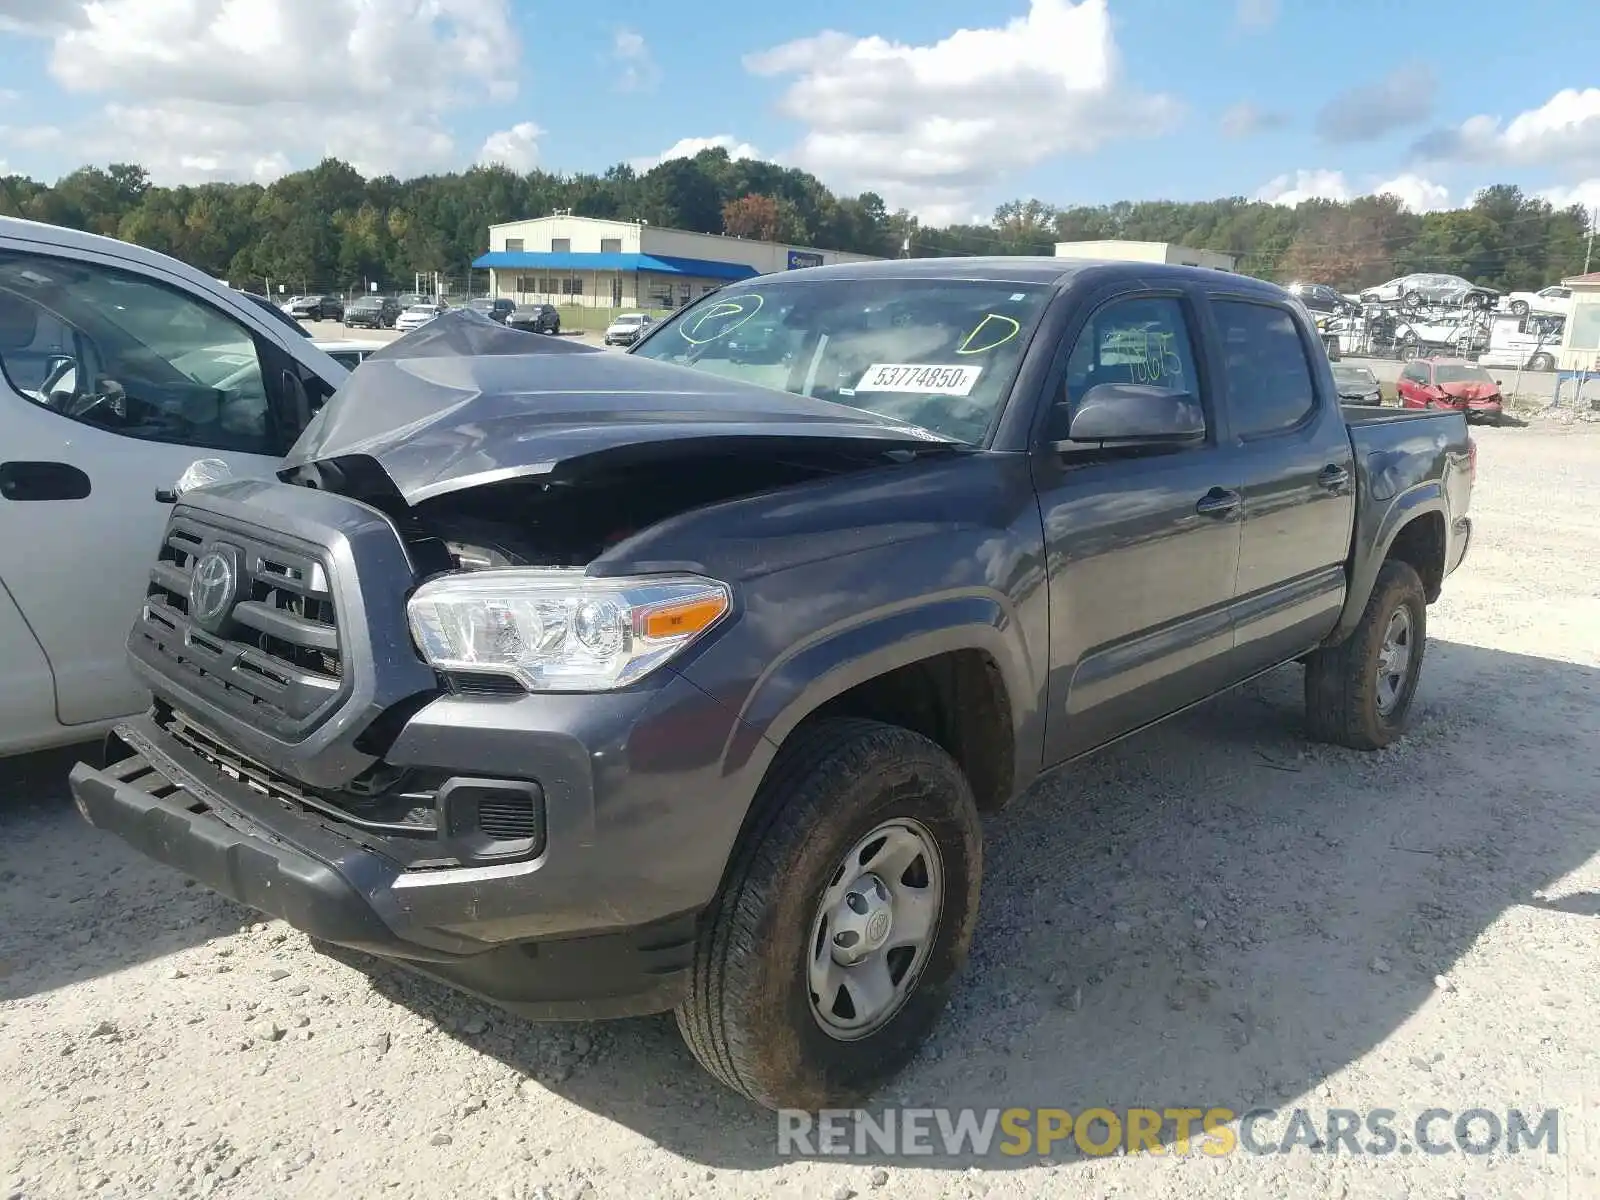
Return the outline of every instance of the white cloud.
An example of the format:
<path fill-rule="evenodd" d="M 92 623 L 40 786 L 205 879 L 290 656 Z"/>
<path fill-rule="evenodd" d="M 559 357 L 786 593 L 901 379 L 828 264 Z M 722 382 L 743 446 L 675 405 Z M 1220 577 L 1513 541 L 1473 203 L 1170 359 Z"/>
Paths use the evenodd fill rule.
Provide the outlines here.
<path fill-rule="evenodd" d="M 1396 177 L 1381 183 L 1372 189 L 1372 195 L 1392 195 L 1399 199 L 1406 208 L 1415 213 L 1424 213 L 1444 210 L 1450 207 L 1448 188 L 1413 173 L 1404 173 Z"/>
<path fill-rule="evenodd" d="M 624 91 L 640 91 L 652 89 L 660 80 L 660 71 L 643 36 L 635 30 L 624 27 L 616 30 L 613 37 L 612 58 L 621 71 L 617 87 Z"/>
<path fill-rule="evenodd" d="M 54 126 L 8 126 L 0 125 L 0 142 L 21 149 L 37 149 L 47 147 L 62 136 L 60 129 Z"/>
<path fill-rule="evenodd" d="M 746 69 L 764 76 L 796 76 L 783 97 L 781 109 L 808 129 L 787 159 L 843 189 L 876 189 L 892 207 L 905 205 L 934 223 L 963 218 L 1011 173 L 1063 154 L 1088 153 L 1110 142 L 1167 131 L 1178 119 L 1181 107 L 1169 96 L 1144 94 L 1119 84 L 1117 57 L 1106 0 L 1031 0 L 1027 15 L 999 27 L 959 30 L 932 45 L 907 45 L 876 36 L 859 38 L 829 31 L 746 57 Z"/>
<path fill-rule="evenodd" d="M 731 160 L 760 159 L 764 157 L 753 145 L 739 141 L 731 135 L 723 134 L 710 137 L 690 137 L 681 139 L 659 155 L 631 159 L 630 163 L 636 171 L 647 171 L 664 162 L 677 158 L 692 158 L 704 150 L 720 148 L 727 151 Z"/>
<path fill-rule="evenodd" d="M 478 157 L 479 163 L 505 166 L 519 173 L 528 173 L 538 164 L 538 140 L 545 131 L 534 122 L 520 122 L 507 129 L 492 133 L 485 141 Z"/>
<path fill-rule="evenodd" d="M 1360 196 L 1389 194 L 1395 196 L 1410 210 L 1419 213 L 1437 211 L 1448 207 L 1449 193 L 1446 187 L 1415 174 L 1406 173 L 1366 189 L 1351 183 L 1343 172 L 1329 169 L 1303 169 L 1277 176 L 1257 191 L 1255 199 L 1292 208 L 1313 199 L 1347 202 Z"/>
<path fill-rule="evenodd" d="M 1279 0 L 1236 0 L 1236 21 L 1241 27 L 1252 30 L 1259 30 L 1269 28 L 1276 23 L 1279 15 Z"/>
<path fill-rule="evenodd" d="M 1539 197 L 1549 201 L 1556 209 L 1563 209 L 1576 205 L 1592 213 L 1600 206 L 1600 177 L 1585 180 L 1574 185 L 1554 187 L 1537 193 Z"/>
<path fill-rule="evenodd" d="M 82 18 L 84 5 L 78 0 L 0 0 L 0 33 L 45 34 L 56 32 L 78 22 Z"/>
<path fill-rule="evenodd" d="M 1234 105 L 1223 112 L 1219 122 L 1223 135 L 1233 139 L 1242 139 L 1284 127 L 1288 122 L 1286 115 L 1278 111 L 1266 110 L 1251 102 L 1245 101 Z"/>
<path fill-rule="evenodd" d="M 1540 107 L 1522 112 L 1507 123 L 1495 116 L 1476 115 L 1456 127 L 1434 131 L 1420 140 L 1414 150 L 1423 160 L 1484 163 L 1508 166 L 1555 166 L 1571 170 L 1600 166 L 1600 86 L 1581 90 L 1570 88 L 1557 92 Z"/>
<path fill-rule="evenodd" d="M 1346 201 L 1352 198 L 1352 191 L 1342 172 L 1323 169 L 1301 169 L 1292 175 L 1286 174 L 1275 177 L 1256 193 L 1256 200 L 1292 207 L 1311 199 Z"/>
<path fill-rule="evenodd" d="M 66 91 L 104 97 L 105 111 L 83 123 L 76 148 L 81 157 L 141 161 L 159 182 L 268 178 L 331 154 L 347 159 L 364 172 L 410 173 L 458 166 L 460 157 L 443 117 L 462 102 L 513 95 L 520 53 L 505 0 L 273 0 L 98 0 L 77 4 L 78 20 L 54 32 L 49 61 L 51 74 Z"/>

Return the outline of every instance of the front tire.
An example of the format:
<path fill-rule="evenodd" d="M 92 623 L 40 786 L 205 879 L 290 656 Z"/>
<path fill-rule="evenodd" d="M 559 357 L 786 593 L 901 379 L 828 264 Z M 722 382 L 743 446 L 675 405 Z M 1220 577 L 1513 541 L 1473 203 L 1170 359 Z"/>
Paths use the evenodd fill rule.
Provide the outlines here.
<path fill-rule="evenodd" d="M 1529 312 L 1529 303 L 1520 299 L 1511 303 L 1510 308 L 1511 313 L 1519 317 L 1526 316 Z"/>
<path fill-rule="evenodd" d="M 1542 352 L 1533 356 L 1528 365 L 1528 369 L 1535 372 L 1549 372 L 1555 370 L 1555 361 L 1552 355 Z"/>
<path fill-rule="evenodd" d="M 717 1079 L 765 1107 L 815 1109 L 859 1102 L 899 1072 L 934 1026 L 966 961 L 977 914 L 982 865 L 981 829 L 969 784 L 948 753 L 917 733 L 872 721 L 836 718 L 799 729 L 781 748 L 764 780 L 717 897 L 701 921 L 688 995 L 675 1015 L 690 1052 Z"/>
<path fill-rule="evenodd" d="M 1391 559 L 1382 565 L 1362 616 L 1354 631 L 1339 645 L 1315 650 L 1306 660 L 1305 693 L 1308 734 L 1315 740 L 1362 750 L 1382 749 L 1400 737 L 1419 681 L 1426 644 L 1426 598 L 1421 578 L 1410 564 Z"/>

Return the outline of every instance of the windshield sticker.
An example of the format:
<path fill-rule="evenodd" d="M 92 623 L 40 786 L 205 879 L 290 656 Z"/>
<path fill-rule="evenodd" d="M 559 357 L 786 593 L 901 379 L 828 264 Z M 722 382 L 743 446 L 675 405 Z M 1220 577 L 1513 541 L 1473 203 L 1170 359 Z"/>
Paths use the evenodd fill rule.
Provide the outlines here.
<path fill-rule="evenodd" d="M 982 368 L 974 366 L 923 364 L 874 364 L 867 369 L 855 388 L 856 393 L 883 392 L 968 396 L 982 374 Z"/>
<path fill-rule="evenodd" d="M 985 315 L 966 336 L 956 351 L 957 355 L 973 355 L 987 352 L 1007 343 L 1020 332 L 1020 322 L 1010 317 L 991 313 Z"/>
<path fill-rule="evenodd" d="M 721 339 L 746 323 L 760 311 L 764 303 L 763 297 L 758 294 L 745 294 L 715 301 L 692 320 L 679 325 L 678 331 L 684 340 L 696 345 L 701 345 Z"/>

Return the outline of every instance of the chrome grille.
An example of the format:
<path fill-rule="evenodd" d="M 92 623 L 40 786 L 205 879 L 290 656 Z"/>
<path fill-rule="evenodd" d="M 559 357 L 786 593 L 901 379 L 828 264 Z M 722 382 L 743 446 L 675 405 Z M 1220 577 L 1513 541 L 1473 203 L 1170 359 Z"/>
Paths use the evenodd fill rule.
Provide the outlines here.
<path fill-rule="evenodd" d="M 133 638 L 145 640 L 169 674 L 209 699 L 283 733 L 308 724 L 338 693 L 343 679 L 339 629 L 328 570 L 322 561 L 305 551 L 276 545 L 234 529 L 211 527 L 188 516 L 175 516 L 168 525 Z M 223 599 L 215 613 L 197 612 L 193 601 L 196 565 L 215 556 L 227 562 L 227 593 L 202 594 L 202 601 Z"/>

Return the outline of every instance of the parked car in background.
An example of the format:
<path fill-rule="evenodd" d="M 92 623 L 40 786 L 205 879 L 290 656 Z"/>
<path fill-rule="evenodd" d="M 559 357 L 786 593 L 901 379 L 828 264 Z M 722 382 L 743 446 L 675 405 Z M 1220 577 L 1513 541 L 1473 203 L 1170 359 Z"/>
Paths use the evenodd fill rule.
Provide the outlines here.
<path fill-rule="evenodd" d="M 1380 382 L 1372 371 L 1366 367 L 1336 363 L 1331 366 L 1339 399 L 1344 403 L 1374 405 L 1382 405 L 1382 394 Z"/>
<path fill-rule="evenodd" d="M 154 251 L 78 231 L 0 216 L 0 438 L 6 448 L 0 468 L 0 660 L 7 672 L 0 693 L 0 755 L 99 738 L 111 721 L 143 708 L 149 695 L 126 667 L 126 628 L 141 603 L 177 481 L 198 458 L 220 459 L 237 478 L 271 478 L 305 419 L 337 389 L 348 373 L 269 299 L 226 287 L 207 274 Z"/>
<path fill-rule="evenodd" d="M 557 334 L 560 330 L 560 317 L 558 311 L 552 304 L 519 304 L 506 319 L 506 324 L 511 327 L 529 332 L 548 334 Z"/>
<path fill-rule="evenodd" d="M 1472 417 L 1500 418 L 1503 411 L 1503 400 L 1499 383 L 1481 365 L 1459 358 L 1430 357 L 1412 361 L 1403 369 L 1396 387 L 1401 406 L 1410 409 L 1430 409 L 1458 411 Z"/>
<path fill-rule="evenodd" d="M 439 302 L 425 301 L 407 307 L 397 318 L 394 328 L 402 333 L 412 331 L 424 325 L 446 310 L 445 306 Z"/>
<path fill-rule="evenodd" d="M 326 353 L 337 363 L 348 370 L 353 370 L 368 356 L 389 343 L 384 342 L 363 340 L 315 339 L 312 344 Z"/>
<path fill-rule="evenodd" d="M 1558 285 L 1550 285 L 1536 292 L 1516 291 L 1509 293 L 1502 301 L 1503 306 L 1514 315 L 1523 316 L 1533 313 L 1553 314 L 1565 316 L 1570 315 L 1572 304 L 1572 292 L 1570 288 Z"/>
<path fill-rule="evenodd" d="M 238 290 L 237 294 L 248 300 L 261 311 L 269 315 L 277 321 L 293 329 L 299 335 L 310 339 L 313 335 L 281 306 L 262 295 Z"/>
<path fill-rule="evenodd" d="M 1304 304 L 1308 310 L 1318 314 L 1341 314 L 1357 307 L 1331 286 L 1323 284 L 1297 282 L 1289 285 L 1286 290 Z"/>
<path fill-rule="evenodd" d="M 1476 358 L 1480 366 L 1546 372 L 1556 369 L 1558 351 L 1562 341 L 1566 316 L 1546 313 L 1531 313 L 1520 316 L 1509 313 L 1497 313 L 1491 317 L 1488 345 Z"/>
<path fill-rule="evenodd" d="M 604 332 L 603 339 L 605 345 L 633 345 L 653 324 L 652 318 L 642 313 L 626 313 L 617 316 Z"/>
<path fill-rule="evenodd" d="M 328 295 L 313 295 L 292 298 L 284 307 L 284 311 L 298 319 L 308 319 L 313 321 L 332 320 L 341 320 L 344 313 L 344 303 L 339 297 Z"/>
<path fill-rule="evenodd" d="M 1474 284 L 1460 276 L 1434 273 L 1415 273 L 1391 280 L 1361 294 L 1362 303 L 1400 303 L 1413 307 L 1429 304 L 1458 305 L 1486 308 L 1493 307 L 1500 293 L 1495 289 Z"/>
<path fill-rule="evenodd" d="M 500 323 L 506 323 L 509 316 L 517 307 L 515 301 L 505 297 L 495 298 L 481 297 L 468 300 L 464 306 Z"/>
<path fill-rule="evenodd" d="M 354 300 L 345 308 L 343 320 L 347 327 L 380 329 L 393 327 L 402 309 L 393 297 L 368 295 Z"/>

